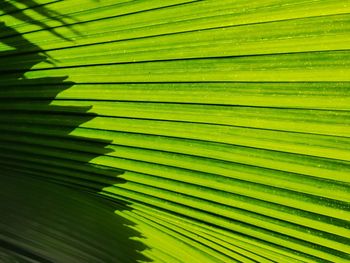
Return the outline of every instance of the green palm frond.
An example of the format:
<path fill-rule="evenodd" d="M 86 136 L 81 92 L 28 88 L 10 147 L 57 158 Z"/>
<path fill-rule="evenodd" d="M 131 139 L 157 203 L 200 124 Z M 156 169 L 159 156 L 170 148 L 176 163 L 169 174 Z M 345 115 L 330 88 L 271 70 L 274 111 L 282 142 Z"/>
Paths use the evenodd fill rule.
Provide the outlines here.
<path fill-rule="evenodd" d="M 128 262 L 349 262 L 350 258 L 350 34 L 350 3 L 346 1 L 322 0 L 269 0 L 257 1 L 235 0 L 139 0 L 101 1 L 7 0 L 0 4 L 0 129 L 1 209 L 4 216 L 0 221 L 0 262 L 18 262 Z"/>

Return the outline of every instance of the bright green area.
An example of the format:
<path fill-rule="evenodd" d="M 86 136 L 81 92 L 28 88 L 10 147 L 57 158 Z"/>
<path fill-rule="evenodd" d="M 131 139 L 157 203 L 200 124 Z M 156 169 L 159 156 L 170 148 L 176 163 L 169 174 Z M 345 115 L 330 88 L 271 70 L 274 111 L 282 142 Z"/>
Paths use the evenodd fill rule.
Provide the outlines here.
<path fill-rule="evenodd" d="M 32 2 L 8 0 L 0 10 L 0 51 L 0 194 L 1 198 L 0 241 L 0 262 L 36 262 L 44 259 L 54 262 L 202 262 L 348 262 L 350 258 L 350 39 L 350 3 L 346 1 L 322 0 L 264 0 L 260 1 L 234 0 L 213 1 L 179 0 L 62 1 L 44 0 Z"/>

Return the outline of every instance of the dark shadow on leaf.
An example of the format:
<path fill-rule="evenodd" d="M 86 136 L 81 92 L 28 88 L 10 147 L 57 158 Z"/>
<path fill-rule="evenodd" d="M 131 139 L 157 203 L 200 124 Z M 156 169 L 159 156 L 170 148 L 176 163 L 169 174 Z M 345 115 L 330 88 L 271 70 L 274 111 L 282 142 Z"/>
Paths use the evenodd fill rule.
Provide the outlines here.
<path fill-rule="evenodd" d="M 150 261 L 139 253 L 146 249 L 145 245 L 132 239 L 142 236 L 136 231 L 131 229 L 132 223 L 116 215 L 114 210 L 129 210 L 128 204 L 115 200 L 108 200 L 97 193 L 105 187 L 123 183 L 119 177 L 124 171 L 111 167 L 90 164 L 92 159 L 112 152 L 107 147 L 112 141 L 75 136 L 71 135 L 72 131 L 84 123 L 96 117 L 96 115 L 88 112 L 92 107 L 70 106 L 56 106 L 50 105 L 57 95 L 75 84 L 67 80 L 68 76 L 28 79 L 25 74 L 39 63 L 48 62 L 48 59 L 39 47 L 33 44 L 14 29 L 2 23 L 0 15 L 0 42 L 10 47 L 12 50 L 0 52 L 0 98 L 2 106 L 0 113 L 0 246 L 0 261 L 37 262 L 123 262 Z M 59 37 L 64 38 L 43 22 L 34 20 L 13 5 L 13 1 L 1 2 L 0 9 L 4 12 L 11 10 L 11 15 L 23 22 L 36 25 Z M 32 0 L 17 1 L 29 7 L 35 7 L 35 12 L 47 18 L 62 23 L 68 18 L 37 4 Z M 39 118 L 45 118 L 52 121 L 52 125 L 42 127 L 34 121 Z M 28 87 L 35 87 L 38 93 L 38 99 L 33 94 L 28 95 Z M 24 53 L 30 51 L 30 57 L 24 61 L 18 53 Z M 15 122 L 20 115 L 27 116 L 21 123 Z M 56 120 L 56 115 L 62 116 L 62 122 Z M 62 125 L 67 120 L 70 125 Z"/>
<path fill-rule="evenodd" d="M 11 16 L 23 22 L 39 26 L 41 30 L 43 29 L 47 30 L 56 36 L 65 40 L 69 41 L 70 39 L 59 33 L 55 31 L 55 29 L 50 27 L 44 22 L 32 19 L 30 16 L 25 13 L 25 9 L 19 11 L 13 3 L 4 0 L 1 4 L 1 9 L 6 10 L 14 10 L 11 12 Z M 65 19 L 73 20 L 73 21 L 79 22 L 73 19 L 68 16 L 47 8 L 43 5 L 36 4 L 35 0 L 16 0 L 17 3 L 21 3 L 28 7 L 31 7 L 31 11 L 37 12 L 36 13 L 52 20 L 58 22 L 62 25 L 66 25 Z M 11 34 L 3 32 L 0 36 L 4 36 L 9 37 L 16 35 L 17 34 Z M 74 30 L 69 27 L 75 34 L 79 34 L 79 32 Z"/>

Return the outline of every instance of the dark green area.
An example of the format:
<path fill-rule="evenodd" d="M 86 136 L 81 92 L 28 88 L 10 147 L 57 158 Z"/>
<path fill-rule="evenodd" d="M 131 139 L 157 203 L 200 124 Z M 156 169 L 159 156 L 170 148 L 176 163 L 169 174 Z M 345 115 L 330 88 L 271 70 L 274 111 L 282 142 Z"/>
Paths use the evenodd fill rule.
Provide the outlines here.
<path fill-rule="evenodd" d="M 140 259 L 146 260 L 137 252 L 144 250 L 144 246 L 130 238 L 140 235 L 127 226 L 133 224 L 115 215 L 114 211 L 128 209 L 126 205 L 101 199 L 96 193 L 104 187 L 108 185 L 82 179 L 76 181 L 68 187 L 63 185 L 65 177 L 58 174 L 54 175 L 44 170 L 32 170 L 17 158 L 8 156 L 0 165 L 0 262 L 135 262 Z M 0 70 L 0 87 L 2 91 L 10 90 L 19 94 L 31 87 L 50 88 L 50 97 L 39 101 L 42 106 L 48 108 L 52 118 L 58 111 L 69 110 L 71 114 L 80 116 L 79 120 L 74 122 L 72 126 L 59 128 L 60 133 L 50 138 L 58 142 L 64 138 L 69 141 L 75 147 L 89 139 L 69 135 L 74 129 L 83 123 L 90 120 L 96 116 L 86 113 L 91 107 L 66 107 L 50 105 L 51 101 L 62 91 L 71 87 L 74 83 L 66 81 L 67 76 L 26 79 L 25 75 L 34 65 L 48 60 L 39 47 L 33 44 L 15 30 L 1 22 L 0 16 L 0 41 L 14 49 L 0 53 L 0 60 L 2 64 L 17 62 L 22 65 L 18 69 Z M 99 168 L 90 165 L 89 160 L 111 151 L 104 148 L 111 142 L 106 140 L 93 140 L 99 144 L 99 150 L 93 154 L 82 154 L 76 165 L 84 168 L 85 172 L 89 171 L 99 178 Z M 45 29 L 45 24 L 32 19 L 10 2 L 2 2 L 0 6 L 1 10 L 24 22 L 38 25 Z M 17 1 L 31 7 L 38 6 L 35 11 L 48 18 L 57 14 L 37 4 L 33 1 Z M 123 183 L 117 177 L 123 172 L 115 169 L 108 169 L 109 179 L 110 184 Z M 9 111 L 1 111 L 0 114 L 12 117 L 22 112 L 19 108 Z M 21 62 L 21 56 L 15 53 L 27 53 L 31 58 L 29 62 L 23 66 Z M 63 162 L 70 159 L 69 153 L 56 162 L 56 168 L 61 168 Z M 13 131 L 31 139 L 31 135 L 18 129 Z M 19 96 L 13 103 L 29 102 L 24 97 Z M 32 112 L 33 116 L 40 117 L 41 112 Z M 41 158 L 43 162 L 50 158 L 42 154 Z M 55 17 L 51 19 L 63 22 L 60 18 Z M 9 153 L 4 149 L 0 149 L 3 154 Z M 16 142 L 16 135 L 13 135 L 12 141 Z M 62 37 L 50 29 L 51 33 Z M 9 100 L 2 98 L 2 102 Z M 7 141 L 3 137 L 0 141 Z M 35 166 L 39 163 L 31 162 Z M 70 114 L 65 117 L 70 118 Z"/>

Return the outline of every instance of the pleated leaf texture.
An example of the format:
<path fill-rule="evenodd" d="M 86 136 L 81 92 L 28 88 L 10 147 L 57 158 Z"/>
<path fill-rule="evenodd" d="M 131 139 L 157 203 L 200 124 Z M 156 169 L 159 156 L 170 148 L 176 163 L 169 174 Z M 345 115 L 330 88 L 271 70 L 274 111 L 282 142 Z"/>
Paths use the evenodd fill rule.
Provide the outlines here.
<path fill-rule="evenodd" d="M 172 263 L 251 262 L 350 262 L 350 1 L 322 0 L 99 0 L 2 0 L 0 7 L 0 262 L 94 263 L 161 262 Z"/>

